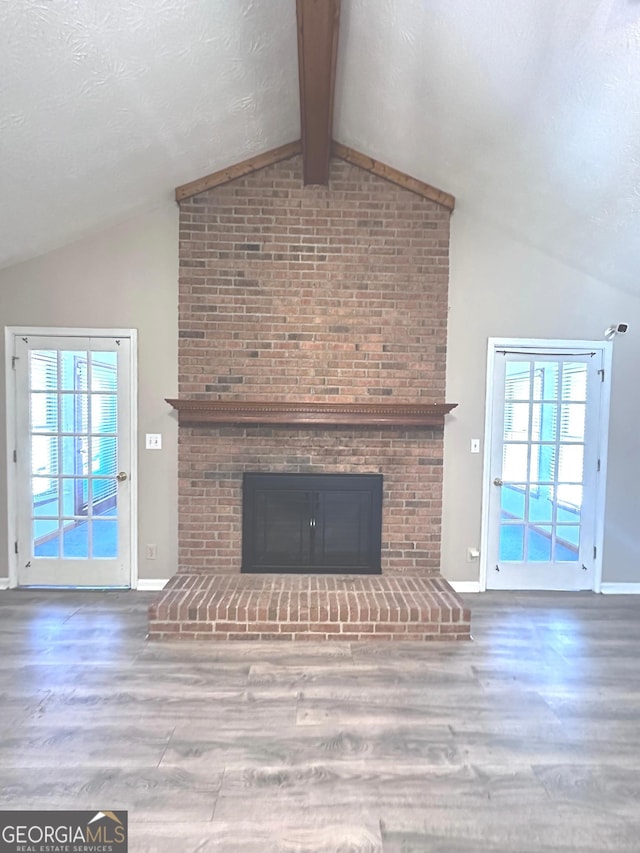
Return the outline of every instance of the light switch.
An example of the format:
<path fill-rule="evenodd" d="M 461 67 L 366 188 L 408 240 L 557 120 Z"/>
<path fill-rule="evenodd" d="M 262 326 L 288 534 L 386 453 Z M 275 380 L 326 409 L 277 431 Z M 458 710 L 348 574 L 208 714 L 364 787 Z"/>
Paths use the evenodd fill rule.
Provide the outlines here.
<path fill-rule="evenodd" d="M 480 439 L 471 439 L 471 453 L 476 453 L 476 454 L 480 452 Z"/>
<path fill-rule="evenodd" d="M 146 434 L 146 449 L 151 450 L 160 450 L 162 447 L 162 438 L 161 434 Z"/>

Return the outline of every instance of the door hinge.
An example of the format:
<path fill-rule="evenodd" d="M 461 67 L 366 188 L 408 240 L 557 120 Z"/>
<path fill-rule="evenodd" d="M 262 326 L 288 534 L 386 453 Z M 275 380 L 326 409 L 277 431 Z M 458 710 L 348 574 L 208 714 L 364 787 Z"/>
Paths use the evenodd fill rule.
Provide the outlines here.
<path fill-rule="evenodd" d="M 605 380 L 605 369 L 603 368 L 597 371 L 601 378 L 601 382 L 604 382 Z"/>
<path fill-rule="evenodd" d="M 601 468 L 601 461 L 599 458 L 597 461 L 597 471 L 600 472 Z"/>
<path fill-rule="evenodd" d="M 14 543 L 14 551 L 17 556 L 18 553 L 18 543 L 17 539 Z"/>
<path fill-rule="evenodd" d="M 597 555 L 597 548 L 595 545 L 593 548 L 593 556 L 594 560 L 596 559 Z"/>
<path fill-rule="evenodd" d="M 17 450 L 14 450 L 13 453 L 13 462 L 16 463 L 17 463 Z"/>
<path fill-rule="evenodd" d="M 16 368 L 16 363 L 19 359 L 20 358 L 15 355 L 11 357 L 11 366 L 14 371 Z"/>

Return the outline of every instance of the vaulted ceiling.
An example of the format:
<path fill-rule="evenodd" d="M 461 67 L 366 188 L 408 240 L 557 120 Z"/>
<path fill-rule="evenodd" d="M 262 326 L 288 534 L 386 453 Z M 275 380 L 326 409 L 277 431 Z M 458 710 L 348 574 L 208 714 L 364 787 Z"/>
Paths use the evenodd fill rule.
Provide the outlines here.
<path fill-rule="evenodd" d="M 341 0 L 333 139 L 457 196 L 458 210 L 468 210 L 507 230 L 510 234 L 618 287 L 640 293 L 640 0 L 350 0 Z M 295 0 L 0 0 L 0 266 L 5 266 L 69 242 L 171 198 L 175 187 L 301 137 Z"/>

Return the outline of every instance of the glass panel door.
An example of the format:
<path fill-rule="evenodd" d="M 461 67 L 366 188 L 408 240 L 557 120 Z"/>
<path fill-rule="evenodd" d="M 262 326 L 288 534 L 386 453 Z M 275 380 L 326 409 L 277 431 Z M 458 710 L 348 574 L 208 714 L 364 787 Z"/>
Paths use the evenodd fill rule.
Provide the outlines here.
<path fill-rule="evenodd" d="M 19 576 L 20 585 L 123 586 L 130 582 L 129 511 L 129 382 L 128 339 L 31 338 L 17 340 L 18 400 Z"/>
<path fill-rule="evenodd" d="M 597 354 L 551 355 L 508 352 L 497 356 L 493 424 L 488 586 L 497 588 L 591 589 L 593 583 L 595 490 L 597 471 L 597 437 L 600 359 Z"/>

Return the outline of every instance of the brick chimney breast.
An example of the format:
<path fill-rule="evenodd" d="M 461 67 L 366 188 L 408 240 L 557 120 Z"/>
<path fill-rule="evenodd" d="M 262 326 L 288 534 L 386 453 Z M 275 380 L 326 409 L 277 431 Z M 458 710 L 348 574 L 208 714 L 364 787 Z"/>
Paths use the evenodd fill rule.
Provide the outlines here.
<path fill-rule="evenodd" d="M 343 402 L 444 403 L 445 395 L 446 337 L 450 210 L 339 159 L 332 160 L 329 187 L 303 186 L 299 155 L 180 202 L 179 358 L 179 396 L 190 399 Z M 240 572 L 242 475 L 246 471 L 305 473 L 382 473 L 384 478 L 382 537 L 382 575 L 438 576 L 440 561 L 443 442 L 442 429 L 331 426 L 313 430 L 292 426 L 181 426 L 179 444 L 179 573 L 236 574 Z"/>

